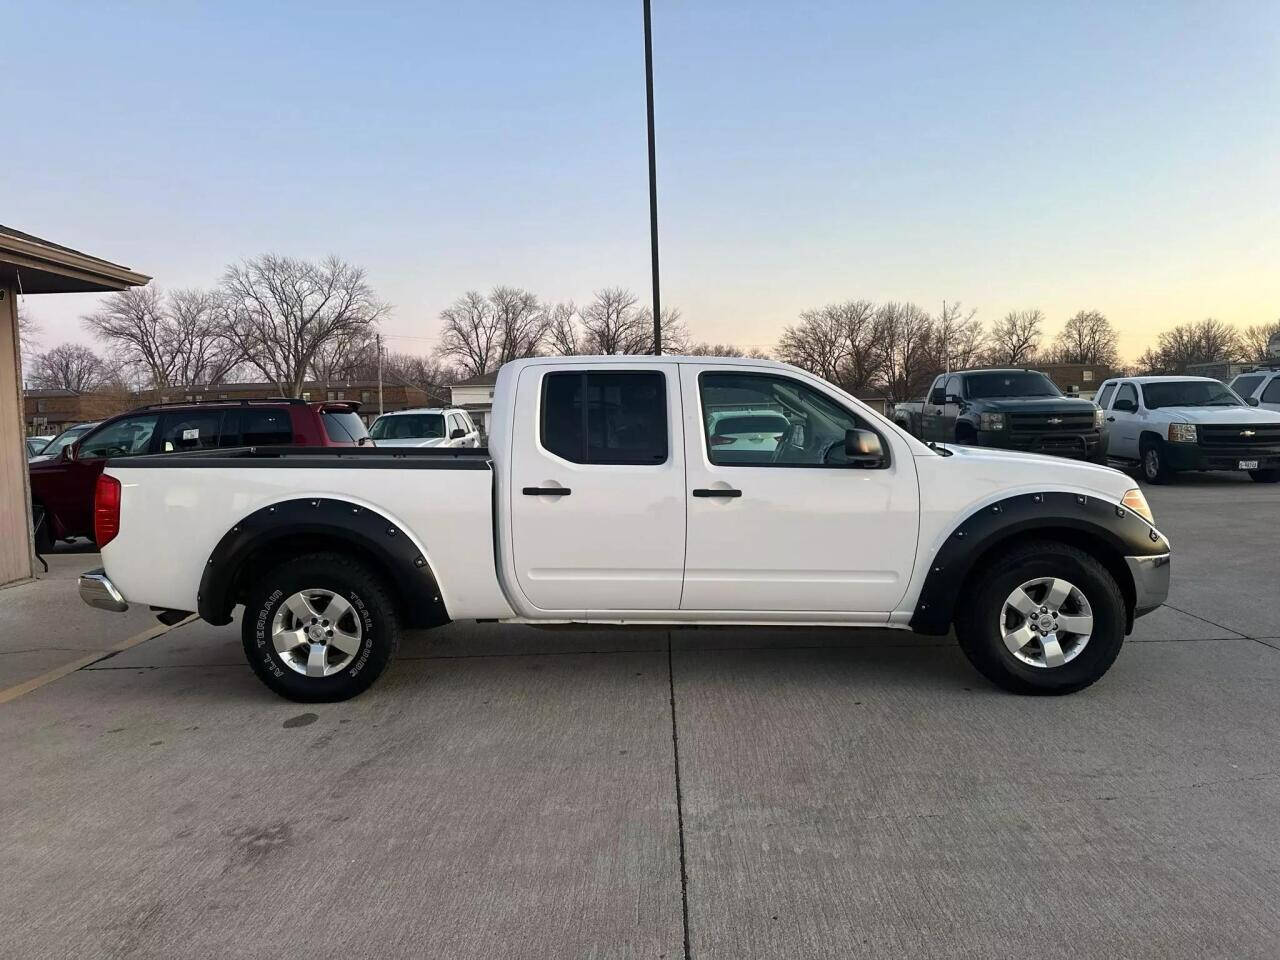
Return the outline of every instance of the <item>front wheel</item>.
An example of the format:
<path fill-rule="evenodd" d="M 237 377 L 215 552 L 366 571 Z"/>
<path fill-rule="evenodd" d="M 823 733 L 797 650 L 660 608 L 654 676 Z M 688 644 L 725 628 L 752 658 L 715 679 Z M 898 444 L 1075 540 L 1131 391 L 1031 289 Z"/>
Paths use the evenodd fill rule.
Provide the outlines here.
<path fill-rule="evenodd" d="M 1003 689 L 1022 694 L 1066 694 L 1085 688 L 1103 676 L 1117 657 L 1124 640 L 1126 609 L 1120 590 L 1111 573 L 1092 556 L 1072 546 L 1052 541 L 1035 541 L 1009 551 L 982 571 L 972 596 L 955 623 L 961 648 L 978 671 Z"/>
<path fill-rule="evenodd" d="M 363 564 L 337 554 L 315 553 L 288 560 L 259 578 L 246 602 L 242 630 L 242 641 L 249 664 L 264 683 L 279 695 L 299 702 L 328 702 L 350 699 L 368 688 L 386 667 L 399 644 L 400 627 L 396 609 L 381 579 Z"/>
<path fill-rule="evenodd" d="M 1262 469 L 1249 471 L 1249 475 L 1254 482 L 1273 483 L 1280 481 L 1280 469 Z"/>
<path fill-rule="evenodd" d="M 1169 468 L 1162 443 L 1157 440 L 1145 440 L 1141 447 L 1141 469 L 1143 478 L 1153 484 L 1162 484 L 1169 483 L 1172 478 L 1172 472 Z"/>

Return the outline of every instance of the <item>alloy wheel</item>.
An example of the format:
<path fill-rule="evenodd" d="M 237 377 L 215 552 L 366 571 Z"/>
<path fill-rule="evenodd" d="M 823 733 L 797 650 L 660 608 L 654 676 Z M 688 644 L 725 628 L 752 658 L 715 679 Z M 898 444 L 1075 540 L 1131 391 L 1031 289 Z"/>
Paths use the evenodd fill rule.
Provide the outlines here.
<path fill-rule="evenodd" d="M 363 639 L 362 621 L 351 603 L 331 590 L 317 588 L 299 591 L 287 598 L 278 609 L 272 622 L 272 643 L 279 657 L 293 671 L 311 678 L 327 677 L 339 672 L 351 664 L 359 650 Z"/>
<path fill-rule="evenodd" d="M 1005 646 L 1021 663 L 1038 668 L 1055 668 L 1071 661 L 1085 649 L 1093 630 L 1093 613 L 1087 598 L 1078 587 L 1063 578 L 1047 577 L 1026 581 L 1010 593 L 1002 606 L 998 627 Z"/>

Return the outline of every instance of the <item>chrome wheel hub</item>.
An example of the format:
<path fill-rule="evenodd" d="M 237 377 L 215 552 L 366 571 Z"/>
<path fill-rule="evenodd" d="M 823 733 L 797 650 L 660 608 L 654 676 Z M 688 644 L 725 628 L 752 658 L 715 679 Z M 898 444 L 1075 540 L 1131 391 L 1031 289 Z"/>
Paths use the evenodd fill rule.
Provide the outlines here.
<path fill-rule="evenodd" d="M 362 643 L 362 623 L 353 606 L 345 599 L 332 591 L 324 589 L 309 589 L 300 591 L 287 598 L 279 607 L 272 621 L 272 643 L 279 657 L 293 671 L 311 678 L 330 676 L 346 668 L 354 659 Z"/>
<path fill-rule="evenodd" d="M 1026 581 L 1010 593 L 1002 607 L 998 627 L 1005 646 L 1020 662 L 1037 668 L 1054 668 L 1069 662 L 1082 652 L 1091 637 L 1093 626 L 1093 615 L 1088 600 L 1080 589 L 1065 579 L 1049 577 Z"/>

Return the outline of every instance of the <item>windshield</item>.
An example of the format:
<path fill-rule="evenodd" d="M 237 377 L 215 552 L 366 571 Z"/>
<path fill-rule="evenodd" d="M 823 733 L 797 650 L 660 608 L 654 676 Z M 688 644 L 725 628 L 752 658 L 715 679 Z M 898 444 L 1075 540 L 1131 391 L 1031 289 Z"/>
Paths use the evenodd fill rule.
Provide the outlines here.
<path fill-rule="evenodd" d="M 1238 406 L 1242 405 L 1238 397 L 1222 384 L 1216 381 L 1188 380 L 1142 384 L 1146 408 L 1151 409 L 1178 406 Z"/>
<path fill-rule="evenodd" d="M 1031 397 L 1036 396 L 1059 397 L 1063 395 L 1045 375 L 1035 372 L 995 372 L 965 375 L 965 392 L 969 399 L 1008 397 Z"/>
<path fill-rule="evenodd" d="M 41 450 L 40 456 L 56 456 L 66 447 L 73 443 L 91 429 L 96 424 L 84 424 L 69 428 L 50 441 L 48 445 Z"/>
<path fill-rule="evenodd" d="M 373 425 L 369 435 L 375 440 L 414 439 L 430 439 L 445 438 L 445 423 L 443 414 L 401 414 L 392 416 L 381 417 Z"/>

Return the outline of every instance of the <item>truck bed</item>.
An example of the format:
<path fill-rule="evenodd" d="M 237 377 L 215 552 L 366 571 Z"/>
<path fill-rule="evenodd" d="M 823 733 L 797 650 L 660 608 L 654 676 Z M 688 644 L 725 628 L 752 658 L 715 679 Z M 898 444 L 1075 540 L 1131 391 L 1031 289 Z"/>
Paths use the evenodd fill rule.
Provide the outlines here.
<path fill-rule="evenodd" d="M 450 469 L 491 470 L 491 457 L 487 448 L 389 448 L 363 447 L 355 448 L 279 446 L 221 448 L 177 454 L 167 453 L 109 459 L 106 466 L 113 469 L 153 468 L 231 468 L 235 467 L 302 468 Z"/>

